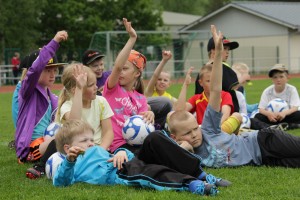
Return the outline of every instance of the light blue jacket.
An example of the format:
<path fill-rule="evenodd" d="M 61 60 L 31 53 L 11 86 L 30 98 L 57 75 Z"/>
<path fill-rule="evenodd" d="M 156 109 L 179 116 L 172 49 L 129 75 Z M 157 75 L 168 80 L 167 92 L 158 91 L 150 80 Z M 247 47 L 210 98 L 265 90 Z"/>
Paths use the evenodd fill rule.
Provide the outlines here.
<path fill-rule="evenodd" d="M 61 163 L 56 172 L 53 178 L 53 186 L 67 186 L 79 182 L 83 182 L 91 184 L 100 185 L 113 185 L 119 183 L 116 173 L 118 169 L 114 167 L 112 162 L 106 162 L 113 156 L 105 150 L 99 146 L 94 146 L 87 149 L 83 155 L 78 155 L 76 162 L 70 162 L 66 159 Z M 131 160 L 135 155 L 129 151 L 121 148 L 116 150 L 115 154 L 116 153 L 121 150 L 127 151 L 128 160 Z"/>

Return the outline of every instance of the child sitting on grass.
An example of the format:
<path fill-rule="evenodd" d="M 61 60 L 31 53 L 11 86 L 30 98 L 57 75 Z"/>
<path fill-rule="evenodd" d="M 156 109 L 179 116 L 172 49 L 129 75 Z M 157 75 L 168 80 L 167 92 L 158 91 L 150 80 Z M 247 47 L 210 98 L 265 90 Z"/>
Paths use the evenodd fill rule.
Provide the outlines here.
<path fill-rule="evenodd" d="M 163 51 L 162 54 L 162 59 L 161 61 L 155 70 L 146 88 L 144 93 L 146 97 L 158 97 L 160 96 L 168 98 L 173 104 L 178 100 L 170 94 L 166 90 L 170 87 L 171 81 L 171 76 L 170 72 L 162 71 L 165 65 L 172 57 L 172 53 L 169 51 Z"/>
<path fill-rule="evenodd" d="M 214 25 L 211 28 L 215 41 L 217 51 L 214 60 L 211 76 L 210 85 L 210 93 L 209 104 L 206 109 L 204 116 L 202 125 L 200 129 L 193 115 L 182 109 L 176 111 L 170 115 L 168 122 L 171 137 L 178 143 L 182 144 L 181 146 L 188 150 L 192 149 L 194 153 L 202 158 L 201 164 L 208 167 L 228 167 L 248 165 L 257 165 L 278 166 L 300 168 L 300 137 L 294 136 L 282 131 L 269 128 L 262 129 L 258 131 L 244 132 L 239 135 L 229 135 L 221 130 L 220 125 L 222 114 L 220 111 L 220 105 L 222 86 L 222 71 L 221 56 L 223 48 L 221 43 L 222 39 L 222 35 L 217 34 Z M 190 70 L 187 76 L 189 76 Z M 184 83 L 183 87 L 186 87 Z"/>
<path fill-rule="evenodd" d="M 200 69 L 199 78 L 199 84 L 203 87 L 204 91 L 200 94 L 193 95 L 186 103 L 186 97 L 187 89 L 191 82 L 191 78 L 189 75 L 193 69 L 193 68 L 190 69 L 180 93 L 178 100 L 176 104 L 176 110 L 184 110 L 188 111 L 192 113 L 196 112 L 196 116 L 198 124 L 201 125 L 203 121 L 204 114 L 209 102 L 211 90 L 210 81 L 212 74 L 212 68 L 213 68 L 212 64 L 206 64 Z M 233 104 L 231 96 L 229 92 L 221 91 L 221 104 L 220 106 L 222 114 L 221 123 L 221 127 L 223 131 L 229 134 L 235 133 L 236 134 L 238 133 L 240 125 L 242 121 L 242 117 L 239 113 L 235 112 L 233 114 Z"/>
<path fill-rule="evenodd" d="M 159 131 L 151 133 L 145 140 L 140 152 L 136 158 L 129 150 L 123 148 L 117 149 L 114 153 L 121 153 L 125 156 L 121 158 L 111 154 L 101 147 L 94 144 L 93 136 L 94 132 L 90 125 L 80 120 L 68 120 L 57 134 L 55 139 L 57 144 L 57 148 L 59 152 L 67 156 L 58 167 L 54 175 L 53 180 L 54 186 L 66 186 L 81 182 L 97 185 L 114 185 L 116 184 L 138 186 L 152 188 L 158 190 L 165 190 L 188 191 L 201 195 L 215 195 L 218 193 L 217 186 L 227 186 L 231 184 L 228 181 L 215 178 L 214 176 L 206 174 L 200 167 L 200 160 L 196 157 L 180 147 Z M 155 150 L 157 147 L 166 149 L 163 152 Z M 159 145 L 162 141 L 165 145 Z"/>

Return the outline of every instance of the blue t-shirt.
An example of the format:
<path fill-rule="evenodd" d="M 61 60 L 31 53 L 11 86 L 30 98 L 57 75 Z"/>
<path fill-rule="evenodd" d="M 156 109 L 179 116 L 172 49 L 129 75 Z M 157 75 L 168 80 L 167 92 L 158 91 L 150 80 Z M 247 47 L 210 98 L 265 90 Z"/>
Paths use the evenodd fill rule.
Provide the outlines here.
<path fill-rule="evenodd" d="M 246 132 L 239 135 L 229 134 L 225 133 L 221 131 L 220 122 L 223 113 L 214 111 L 209 105 L 206 110 L 201 128 L 202 133 L 203 137 L 203 142 L 199 147 L 194 149 L 196 154 L 202 158 L 202 165 L 210 167 L 238 166 L 252 164 L 257 165 L 261 165 L 262 163 L 261 153 L 257 138 L 258 131 Z"/>

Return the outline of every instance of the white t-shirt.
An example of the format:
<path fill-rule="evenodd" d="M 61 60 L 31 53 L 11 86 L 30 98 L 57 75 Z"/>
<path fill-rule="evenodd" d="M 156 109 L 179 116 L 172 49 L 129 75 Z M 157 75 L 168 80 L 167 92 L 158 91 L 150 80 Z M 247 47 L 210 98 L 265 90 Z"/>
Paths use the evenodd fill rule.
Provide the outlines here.
<path fill-rule="evenodd" d="M 261 96 L 261 97 L 258 108 L 262 108 L 264 109 L 266 108 L 268 104 L 272 99 L 279 98 L 286 101 L 290 108 L 296 106 L 294 107 L 299 107 L 300 105 L 300 101 L 298 92 L 296 88 L 296 87 L 293 86 L 289 84 L 286 84 L 285 88 L 281 93 L 277 93 L 274 88 L 274 85 L 272 85 L 266 88 L 263 92 Z"/>
<path fill-rule="evenodd" d="M 236 91 L 235 90 L 238 101 L 239 107 L 239 113 L 242 113 L 247 114 L 247 106 L 245 96 L 240 91 Z"/>
<path fill-rule="evenodd" d="M 113 111 L 112 111 L 110 106 L 105 98 L 101 96 L 96 96 L 96 99 L 91 102 L 91 107 L 87 109 L 85 108 L 82 109 L 82 115 L 81 119 L 91 125 L 95 132 L 94 137 L 94 142 L 99 145 L 101 144 L 101 140 L 102 130 L 100 125 L 100 121 L 111 117 L 114 115 Z M 61 114 L 60 119 L 63 124 L 64 122 L 63 117 L 65 113 L 69 112 L 71 111 L 72 101 L 70 100 L 65 102 L 64 103 L 60 109 Z"/>

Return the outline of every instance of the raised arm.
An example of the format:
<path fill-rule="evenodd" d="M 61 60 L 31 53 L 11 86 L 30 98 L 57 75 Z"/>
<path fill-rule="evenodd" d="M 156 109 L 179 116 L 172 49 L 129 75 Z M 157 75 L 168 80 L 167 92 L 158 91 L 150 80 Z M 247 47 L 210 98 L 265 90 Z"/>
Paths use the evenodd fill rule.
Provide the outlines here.
<path fill-rule="evenodd" d="M 64 118 L 65 120 L 74 119 L 79 119 L 80 121 L 82 114 L 83 104 L 82 99 L 82 95 L 84 87 L 86 87 L 87 83 L 87 73 L 84 71 L 83 66 L 84 65 L 78 64 L 80 65 L 76 65 L 73 69 L 73 76 L 75 77 L 76 81 L 76 86 L 74 92 L 74 94 L 72 100 L 72 104 L 70 112 L 65 113 Z"/>
<path fill-rule="evenodd" d="M 118 55 L 115 61 L 115 63 L 111 74 L 108 79 L 108 88 L 110 89 L 114 87 L 118 82 L 120 73 L 128 58 L 130 54 L 130 52 L 134 45 L 136 41 L 137 37 L 136 31 L 132 28 L 131 23 L 132 22 L 128 22 L 126 18 L 123 18 L 123 22 L 126 29 L 130 37 L 125 45 Z"/>
<path fill-rule="evenodd" d="M 162 54 L 162 59 L 161 61 L 155 70 L 145 90 L 144 95 L 147 97 L 151 97 L 154 91 L 155 85 L 159 77 L 159 76 L 163 69 L 166 63 L 172 58 L 172 54 L 171 51 L 163 51 Z"/>
<path fill-rule="evenodd" d="M 192 105 L 188 102 L 186 102 L 186 98 L 188 86 L 191 84 L 191 74 L 194 68 L 195 67 L 190 67 L 188 71 L 187 72 L 186 77 L 181 90 L 177 101 L 174 105 L 175 109 L 175 111 L 185 110 L 190 111 L 192 109 Z"/>
<path fill-rule="evenodd" d="M 216 27 L 213 25 L 211 25 L 211 30 L 213 37 L 215 45 L 215 55 L 212 69 L 210 85 L 210 93 L 209 104 L 215 111 L 219 112 L 220 110 L 221 93 L 222 89 L 222 57 L 223 45 L 222 41 L 223 37 L 222 33 L 220 32 L 217 33 Z"/>

